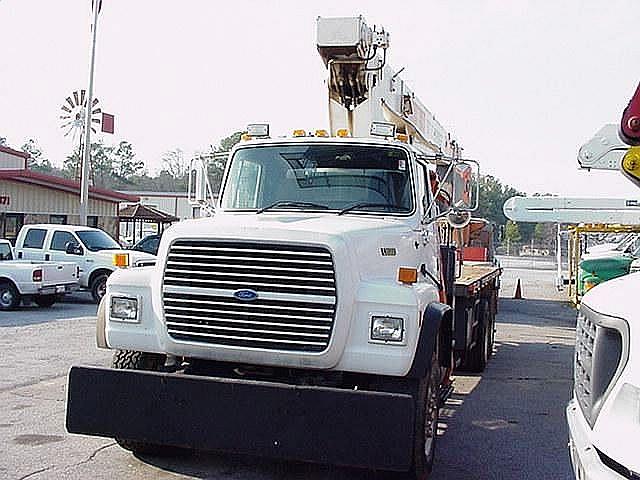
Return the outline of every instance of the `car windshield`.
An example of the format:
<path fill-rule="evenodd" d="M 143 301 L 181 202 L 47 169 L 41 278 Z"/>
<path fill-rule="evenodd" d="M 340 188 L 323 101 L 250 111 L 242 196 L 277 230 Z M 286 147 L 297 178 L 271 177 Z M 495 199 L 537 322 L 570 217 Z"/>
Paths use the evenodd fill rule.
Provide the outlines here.
<path fill-rule="evenodd" d="M 120 245 L 106 233 L 100 230 L 88 230 L 86 231 L 77 231 L 77 235 L 88 250 L 93 251 L 120 249 Z"/>
<path fill-rule="evenodd" d="M 413 208 L 412 193 L 408 157 L 402 148 L 358 145 L 327 144 L 323 145 L 295 145 L 269 146 L 239 149 L 233 156 L 221 203 L 224 210 L 255 210 L 259 212 L 278 209 L 333 210 L 355 212 L 382 212 L 400 214 L 410 213 Z"/>

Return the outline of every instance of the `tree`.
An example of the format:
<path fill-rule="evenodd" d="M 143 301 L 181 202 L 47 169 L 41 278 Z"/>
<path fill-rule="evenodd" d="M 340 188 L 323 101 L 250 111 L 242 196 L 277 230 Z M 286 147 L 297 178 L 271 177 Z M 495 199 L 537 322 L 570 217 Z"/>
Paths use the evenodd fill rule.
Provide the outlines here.
<path fill-rule="evenodd" d="M 519 228 L 517 223 L 511 220 L 508 220 L 505 227 L 504 232 L 504 239 L 506 243 L 507 249 L 507 255 L 511 254 L 510 253 L 510 248 L 512 244 L 519 242 L 522 238 Z"/>
<path fill-rule="evenodd" d="M 135 160 L 135 153 L 132 145 L 127 141 L 121 141 L 114 151 L 112 163 L 113 169 L 112 174 L 120 183 L 129 184 L 134 183 L 135 177 L 141 175 L 144 171 L 144 162 L 140 160 Z"/>
<path fill-rule="evenodd" d="M 225 152 L 229 152 L 236 144 L 240 142 L 243 131 L 237 131 L 219 141 L 219 145 L 213 148 L 214 156 L 208 162 L 208 169 L 209 179 L 213 192 L 217 193 L 219 191 L 228 157 L 220 154 Z"/>
<path fill-rule="evenodd" d="M 514 196 L 522 195 L 522 193 L 512 187 L 506 185 L 502 185 L 500 181 L 491 175 L 485 175 L 480 177 L 479 184 L 479 205 L 478 209 L 474 215 L 488 220 L 498 225 L 506 225 L 507 219 L 503 212 L 503 206 L 506 200 Z"/>
<path fill-rule="evenodd" d="M 90 159 L 91 163 L 90 177 L 93 181 L 93 185 L 105 188 L 111 188 L 113 180 L 114 147 L 105 144 L 101 141 L 96 143 L 92 143 Z M 62 171 L 63 175 L 77 181 L 81 181 L 81 167 L 82 155 L 78 146 L 72 153 L 67 156 L 63 163 Z"/>
<path fill-rule="evenodd" d="M 34 139 L 29 139 L 26 143 L 22 145 L 21 150 L 30 155 L 27 165 L 29 169 L 46 173 L 52 173 L 53 168 L 49 160 L 44 155 L 42 150 Z"/>

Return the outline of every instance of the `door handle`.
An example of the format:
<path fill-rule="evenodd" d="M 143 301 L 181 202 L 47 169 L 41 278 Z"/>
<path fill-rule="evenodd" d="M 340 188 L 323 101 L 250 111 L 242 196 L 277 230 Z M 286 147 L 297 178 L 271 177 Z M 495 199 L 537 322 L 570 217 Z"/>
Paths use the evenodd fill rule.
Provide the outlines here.
<path fill-rule="evenodd" d="M 50 259 L 50 254 L 45 254 L 44 259 L 45 261 L 49 261 Z"/>

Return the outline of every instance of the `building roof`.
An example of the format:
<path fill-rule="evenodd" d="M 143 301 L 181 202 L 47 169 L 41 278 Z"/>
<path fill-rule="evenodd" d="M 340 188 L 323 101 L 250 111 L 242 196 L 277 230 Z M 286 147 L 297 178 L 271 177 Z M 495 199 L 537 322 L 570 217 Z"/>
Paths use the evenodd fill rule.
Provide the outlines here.
<path fill-rule="evenodd" d="M 6 146 L 0 145 L 0 152 L 2 152 L 10 154 L 24 158 L 25 160 L 29 158 L 30 158 L 30 154 L 26 153 L 26 152 L 15 150 L 11 148 Z"/>
<path fill-rule="evenodd" d="M 136 204 L 134 205 L 127 206 L 119 210 L 119 216 L 120 220 L 144 220 L 163 223 L 170 223 L 179 221 L 179 218 L 162 211 L 146 205 L 140 204 Z"/>
<path fill-rule="evenodd" d="M 36 185 L 72 193 L 80 195 L 80 183 L 75 181 L 26 169 L 0 170 L 0 179 Z M 139 201 L 139 197 L 118 192 L 112 190 L 94 187 L 89 187 L 89 197 L 96 199 L 114 202 L 135 202 Z"/>

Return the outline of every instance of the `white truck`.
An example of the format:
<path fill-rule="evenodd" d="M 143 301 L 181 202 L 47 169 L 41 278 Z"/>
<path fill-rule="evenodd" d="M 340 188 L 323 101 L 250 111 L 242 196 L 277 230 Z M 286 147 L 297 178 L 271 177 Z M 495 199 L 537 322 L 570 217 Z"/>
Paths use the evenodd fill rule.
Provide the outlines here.
<path fill-rule="evenodd" d="M 448 217 L 451 229 L 467 224 L 477 199 L 477 163 L 459 159 L 459 151 L 449 135 L 385 61 L 389 35 L 369 28 L 362 18 L 318 18 L 318 49 L 329 71 L 330 130 L 295 131 L 292 138 L 269 138 L 268 124 L 252 124 L 244 141 L 231 151 L 214 216 L 184 221 L 163 233 L 155 267 L 117 271 L 109 278 L 97 321 L 97 346 L 114 350 L 113 368 L 73 366 L 69 374 L 67 418 L 68 432 L 113 437 L 122 447 L 139 452 L 162 452 L 165 446 L 222 450 L 410 473 L 411 478 L 423 478 L 432 467 L 440 403 L 451 387 L 450 372 L 461 361 L 484 369 L 493 336 L 492 300 L 499 268 L 464 279 L 462 344 L 454 346 L 455 320 L 447 296 L 455 306 L 455 250 L 443 248 L 436 218 Z M 436 200 L 447 192 L 451 205 L 439 212 Z M 201 213 L 213 209 L 201 197 Z M 198 192 L 211 192 L 200 181 Z"/>
<path fill-rule="evenodd" d="M 12 310 L 18 307 L 21 302 L 27 303 L 33 301 L 40 307 L 50 307 L 62 296 L 78 289 L 78 268 L 75 263 L 67 262 L 41 262 L 14 259 L 13 248 L 8 240 L 0 239 L 0 311 Z"/>
<path fill-rule="evenodd" d="M 640 289 L 640 273 L 635 273 L 606 282 L 596 286 L 584 295 L 579 311 L 576 329 L 575 374 L 573 397 L 566 410 L 570 434 L 569 446 L 575 474 L 578 480 L 612 480 L 640 478 L 640 457 L 637 452 L 640 439 L 640 327 L 635 297 Z M 620 137 L 628 144 L 640 144 L 640 85 L 623 116 L 620 127 Z M 640 187 L 640 147 L 632 147 L 622 152 L 617 162 L 599 162 L 607 169 L 621 169 L 624 175 Z"/>
<path fill-rule="evenodd" d="M 104 231 L 96 228 L 72 225 L 48 224 L 33 224 L 23 226 L 16 239 L 15 250 L 18 259 L 73 262 L 79 266 L 80 275 L 79 280 L 80 288 L 89 290 L 96 302 L 100 301 L 106 290 L 106 283 L 108 276 L 118 268 L 114 263 L 115 255 L 126 256 L 128 266 L 147 266 L 155 264 L 155 256 L 146 253 L 122 249 L 119 244 Z"/>

